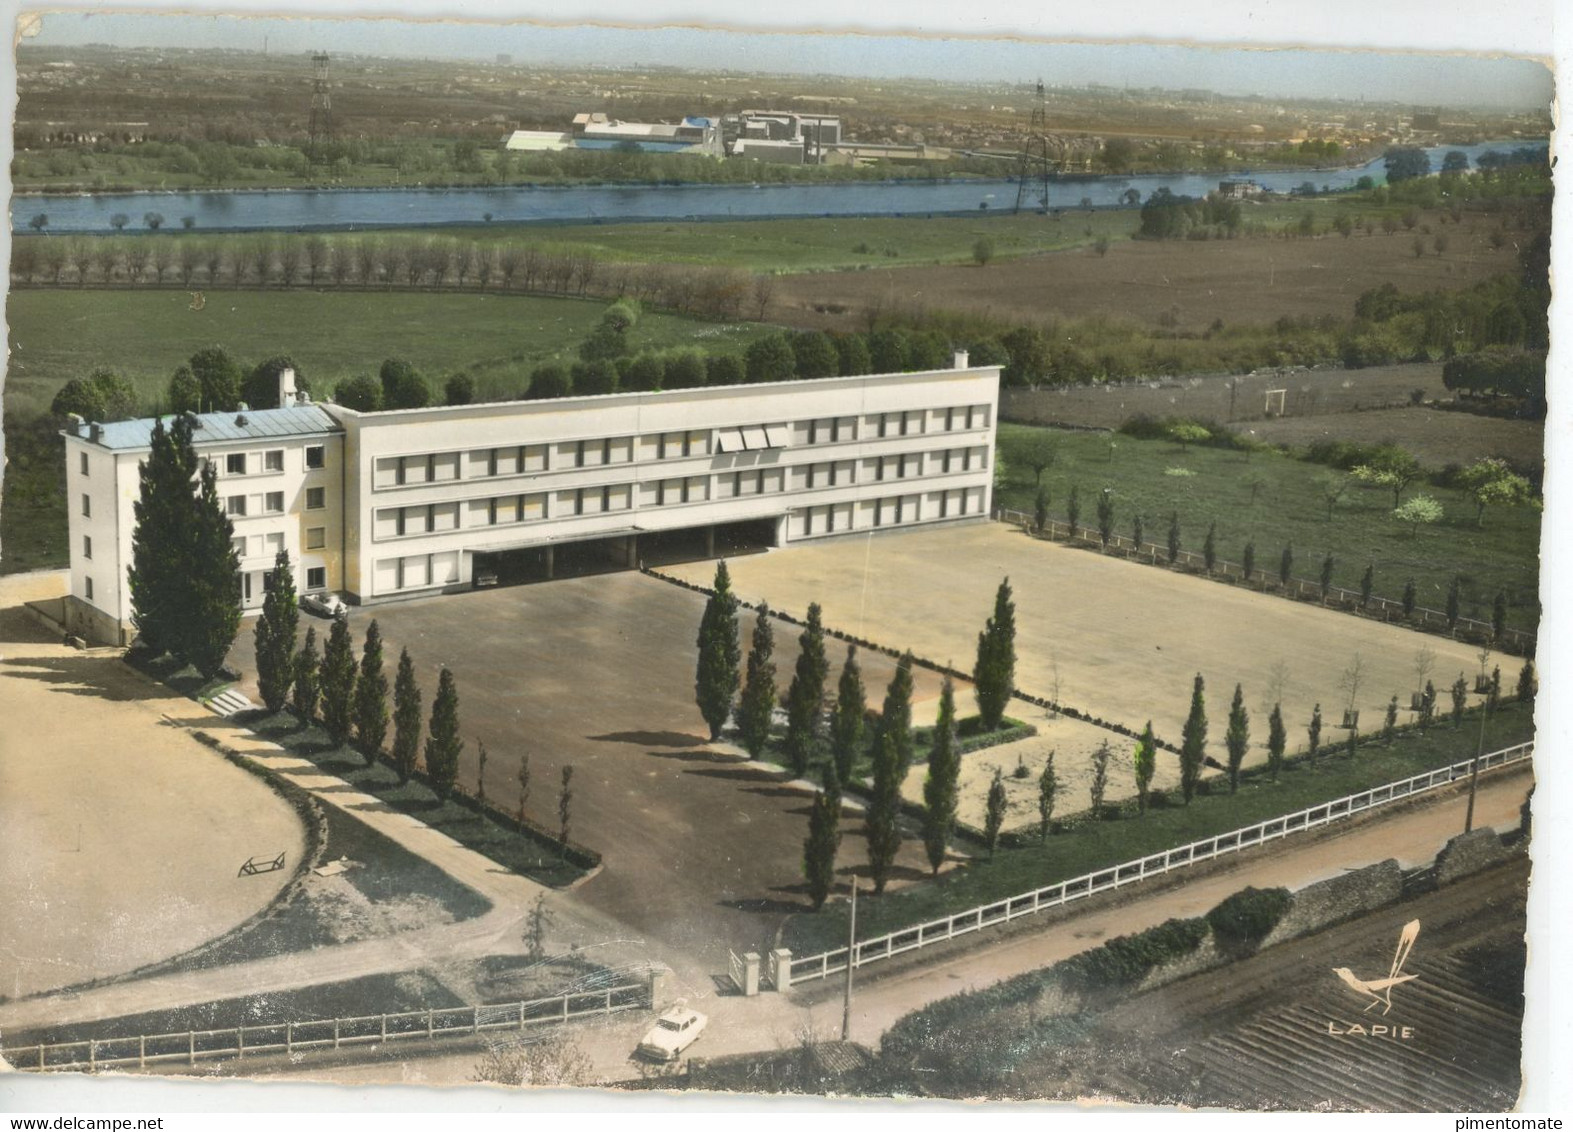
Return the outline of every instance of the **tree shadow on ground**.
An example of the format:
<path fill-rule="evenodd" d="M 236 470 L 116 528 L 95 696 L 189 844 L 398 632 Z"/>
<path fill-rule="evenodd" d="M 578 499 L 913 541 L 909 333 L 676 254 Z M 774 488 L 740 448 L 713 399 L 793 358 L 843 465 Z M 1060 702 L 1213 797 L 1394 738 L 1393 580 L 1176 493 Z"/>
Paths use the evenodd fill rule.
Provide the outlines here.
<path fill-rule="evenodd" d="M 703 762 L 733 765 L 739 764 L 737 759 L 706 748 L 697 750 L 648 750 L 644 753 L 655 758 L 688 762 Z"/>
<path fill-rule="evenodd" d="M 669 731 L 627 731 L 586 737 L 594 741 L 627 743 L 636 745 L 675 748 L 688 748 L 705 746 L 709 740 L 693 735 Z"/>
<path fill-rule="evenodd" d="M 757 768 L 736 767 L 738 768 L 718 769 L 690 768 L 683 773 L 693 775 L 732 781 L 760 782 L 769 778 L 768 773 Z"/>
<path fill-rule="evenodd" d="M 113 702 L 131 702 L 171 697 L 169 690 L 138 678 L 124 667 L 118 656 L 62 656 L 58 657 L 25 657 L 7 658 L 0 662 L 0 673 L 13 678 L 33 680 L 54 685 L 54 690 L 72 695 L 88 696 Z"/>

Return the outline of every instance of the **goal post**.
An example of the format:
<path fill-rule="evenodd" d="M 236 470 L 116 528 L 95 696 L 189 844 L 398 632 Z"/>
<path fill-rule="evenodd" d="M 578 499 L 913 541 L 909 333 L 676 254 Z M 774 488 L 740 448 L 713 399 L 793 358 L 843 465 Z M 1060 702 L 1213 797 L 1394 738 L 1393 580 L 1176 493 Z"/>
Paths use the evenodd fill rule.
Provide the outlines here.
<path fill-rule="evenodd" d="M 1274 414 L 1274 401 L 1276 397 L 1278 417 L 1286 414 L 1286 388 L 1265 390 L 1264 415 L 1270 416 Z"/>

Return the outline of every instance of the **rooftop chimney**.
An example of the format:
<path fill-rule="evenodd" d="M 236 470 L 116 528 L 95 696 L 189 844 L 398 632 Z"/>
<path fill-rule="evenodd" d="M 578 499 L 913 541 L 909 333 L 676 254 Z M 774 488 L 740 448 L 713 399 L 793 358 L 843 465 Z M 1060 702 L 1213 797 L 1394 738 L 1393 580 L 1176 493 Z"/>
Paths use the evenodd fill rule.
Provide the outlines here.
<path fill-rule="evenodd" d="M 89 426 L 89 438 L 92 443 L 99 443 L 102 441 L 103 431 L 103 424 L 96 422 L 92 422 Z"/>
<path fill-rule="evenodd" d="M 83 435 L 83 431 L 86 423 L 84 419 L 81 415 L 73 413 L 68 413 L 68 426 L 71 434 L 79 437 Z"/>
<path fill-rule="evenodd" d="M 960 349 L 954 351 L 953 368 L 959 370 L 964 370 L 969 368 L 969 354 L 967 350 Z"/>
<path fill-rule="evenodd" d="M 293 367 L 285 367 L 280 371 L 278 381 L 278 399 L 280 408 L 287 408 L 292 407 L 297 403 L 298 397 L 295 383 L 296 375 Z"/>

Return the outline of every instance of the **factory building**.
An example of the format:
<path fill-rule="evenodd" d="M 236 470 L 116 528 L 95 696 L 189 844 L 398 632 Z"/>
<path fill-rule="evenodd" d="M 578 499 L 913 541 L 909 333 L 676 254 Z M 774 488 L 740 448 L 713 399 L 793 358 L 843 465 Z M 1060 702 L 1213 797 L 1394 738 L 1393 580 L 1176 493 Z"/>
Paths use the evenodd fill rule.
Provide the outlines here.
<path fill-rule="evenodd" d="M 281 409 L 196 415 L 194 440 L 199 456 L 213 464 L 241 558 L 243 606 L 260 609 L 277 550 L 289 550 L 300 592 L 341 591 L 351 602 L 366 603 L 639 566 L 639 562 L 708 557 L 876 530 L 983 518 L 990 510 L 999 367 L 970 368 L 960 352 L 953 368 L 933 371 L 363 413 L 332 404 L 309 404 L 293 391 L 293 373 L 281 377 Z M 153 420 L 76 424 L 64 431 L 70 497 L 71 589 L 65 613 L 69 630 L 89 640 L 126 644 L 132 636 L 127 582 L 140 463 L 149 451 Z"/>

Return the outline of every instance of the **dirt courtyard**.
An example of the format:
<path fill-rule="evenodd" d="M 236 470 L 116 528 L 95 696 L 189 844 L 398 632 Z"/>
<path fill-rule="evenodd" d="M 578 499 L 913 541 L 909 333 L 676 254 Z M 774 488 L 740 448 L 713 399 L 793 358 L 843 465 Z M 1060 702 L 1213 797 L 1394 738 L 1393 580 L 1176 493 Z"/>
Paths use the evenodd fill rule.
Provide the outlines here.
<path fill-rule="evenodd" d="M 1346 733 L 1338 728 L 1348 695 L 1339 685 L 1358 654 L 1363 672 L 1356 703 L 1364 732 L 1379 728 L 1389 697 L 1397 693 L 1404 708 L 1415 685 L 1415 653 L 1425 647 L 1437 656 L 1430 677 L 1442 691 L 1460 674 L 1478 671 L 1476 649 L 1438 637 L 1023 536 L 1018 530 L 998 523 L 976 523 L 798 546 L 730 563 L 738 594 L 796 613 L 814 599 L 822 604 L 827 625 L 969 670 L 1000 579 L 1010 577 L 1017 609 L 1017 688 L 1139 730 L 1150 719 L 1159 738 L 1178 743 L 1188 713 L 1194 674 L 1204 675 L 1211 755 L 1221 758 L 1229 703 L 1239 682 L 1252 718 L 1252 750 L 1246 765 L 1264 760 L 1268 713 L 1274 700 L 1282 703 L 1291 751 L 1304 746 L 1314 704 L 1323 706 L 1323 743 L 1338 742 Z M 1517 659 L 1493 655 L 1488 664 L 1501 664 L 1508 682 L 1518 671 Z M 1117 756 L 1128 759 L 1130 740 L 1108 734 Z M 1015 750 L 1003 746 L 986 754 L 1009 759 L 1007 774 L 1015 763 Z M 1111 782 L 1130 778 L 1111 768 Z M 696 578 L 699 566 L 676 570 Z"/>
<path fill-rule="evenodd" d="M 267 905 L 292 875 L 304 849 L 304 831 L 293 809 L 263 782 L 192 739 L 186 731 L 160 724 L 162 713 L 190 714 L 195 705 L 162 692 L 110 653 L 92 654 L 69 649 L 20 611 L 22 601 L 58 596 L 66 584 L 62 574 L 12 576 L 0 581 L 0 748 L 0 953 L 0 997 L 26 995 L 125 972 L 176 955 L 224 933 Z M 237 878 L 247 857 L 282 852 L 291 869 Z"/>

